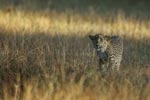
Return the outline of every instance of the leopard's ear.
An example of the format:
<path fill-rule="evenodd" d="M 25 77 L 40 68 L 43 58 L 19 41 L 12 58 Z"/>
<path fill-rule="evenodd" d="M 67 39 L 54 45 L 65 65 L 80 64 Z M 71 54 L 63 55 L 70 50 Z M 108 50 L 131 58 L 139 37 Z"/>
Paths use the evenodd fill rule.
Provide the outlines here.
<path fill-rule="evenodd" d="M 95 38 L 95 36 L 91 35 L 89 35 L 89 38 L 92 40 L 96 39 Z"/>

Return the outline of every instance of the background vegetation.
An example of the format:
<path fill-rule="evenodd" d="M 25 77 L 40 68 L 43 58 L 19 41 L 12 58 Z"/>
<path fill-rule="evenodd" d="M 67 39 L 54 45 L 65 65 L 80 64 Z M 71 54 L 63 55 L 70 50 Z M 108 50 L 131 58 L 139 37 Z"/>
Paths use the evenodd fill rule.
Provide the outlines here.
<path fill-rule="evenodd" d="M 0 99 L 3 100 L 150 100 L 150 63 L 149 61 L 150 57 L 150 19 L 149 6 L 150 2 L 146 0 L 75 0 L 5 0 L 0 0 L 0 74 Z M 124 51 L 122 64 L 119 74 L 115 74 L 110 77 L 101 77 L 98 71 L 97 72 L 98 60 L 88 36 L 90 34 L 95 34 L 100 33 L 108 35 L 118 35 L 122 37 L 124 41 Z"/>

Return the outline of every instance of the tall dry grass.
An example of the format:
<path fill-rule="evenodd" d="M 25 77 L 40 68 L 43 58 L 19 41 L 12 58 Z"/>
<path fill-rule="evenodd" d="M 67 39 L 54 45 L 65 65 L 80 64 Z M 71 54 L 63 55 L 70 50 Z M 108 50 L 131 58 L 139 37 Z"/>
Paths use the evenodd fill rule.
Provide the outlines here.
<path fill-rule="evenodd" d="M 57 13 L 56 11 L 48 12 L 41 12 L 17 11 L 2 11 L 1 9 L 0 14 L 0 86 L 0 95 L 2 100 L 17 100 L 21 99 L 26 100 L 121 100 L 149 100 L 150 98 L 149 91 L 150 93 L 150 61 L 149 63 L 150 55 L 150 33 L 149 35 L 150 27 L 150 23 L 149 19 L 145 20 L 139 20 L 138 18 L 131 16 L 126 18 L 124 13 L 120 11 L 116 16 L 102 16 L 97 14 L 92 10 L 88 13 L 81 14 L 72 11 L 68 11 L 61 13 Z M 124 50 L 123 59 L 120 72 L 119 74 L 115 74 L 109 77 L 101 77 L 97 69 L 98 64 L 97 58 L 93 48 L 89 39 L 88 38 L 88 34 L 94 34 L 97 33 L 101 33 L 110 35 L 115 34 L 122 36 L 124 40 Z"/>
<path fill-rule="evenodd" d="M 21 33 L 30 33 L 28 34 L 38 33 L 42 32 L 52 34 L 58 33 L 59 34 L 66 34 L 66 35 L 74 33 L 75 35 L 77 32 L 78 36 L 80 34 L 85 35 L 90 32 L 95 33 L 100 32 L 108 34 L 108 33 L 112 33 L 121 35 L 125 35 L 129 37 L 136 38 L 150 37 L 149 31 L 150 23 L 149 19 L 139 19 L 135 17 L 137 16 L 132 16 L 126 17 L 125 13 L 122 11 L 118 11 L 118 14 L 114 16 L 104 16 L 97 14 L 92 8 L 89 12 L 82 14 L 71 10 L 69 11 L 57 13 L 55 10 L 50 12 L 49 11 L 41 12 L 24 11 L 20 10 L 21 11 L 16 10 L 16 11 L 12 9 L 12 11 L 0 11 L 0 24 L 1 28 L 5 31 L 16 33 L 20 32 Z"/>

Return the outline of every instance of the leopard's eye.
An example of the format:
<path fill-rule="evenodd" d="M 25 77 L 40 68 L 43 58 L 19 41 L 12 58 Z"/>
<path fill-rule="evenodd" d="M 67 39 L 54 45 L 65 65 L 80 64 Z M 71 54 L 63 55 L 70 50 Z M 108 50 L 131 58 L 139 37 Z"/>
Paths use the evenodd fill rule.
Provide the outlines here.
<path fill-rule="evenodd" d="M 101 41 L 103 41 L 103 38 L 100 38 Z"/>

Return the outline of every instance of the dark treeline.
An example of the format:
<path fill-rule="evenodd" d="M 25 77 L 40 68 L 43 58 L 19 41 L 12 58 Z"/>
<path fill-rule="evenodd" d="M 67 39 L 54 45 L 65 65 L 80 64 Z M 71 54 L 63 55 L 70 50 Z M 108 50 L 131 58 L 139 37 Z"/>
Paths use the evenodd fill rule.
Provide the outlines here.
<path fill-rule="evenodd" d="M 22 5 L 28 5 L 32 4 L 30 5 L 46 6 L 44 7 L 51 6 L 71 6 L 69 7 L 74 6 L 78 6 L 82 5 L 80 6 L 91 5 L 95 6 L 104 5 L 122 5 L 120 6 L 124 5 L 125 6 L 132 5 L 136 6 L 137 4 L 137 6 L 141 5 L 139 6 L 144 5 L 144 6 L 147 5 L 147 7 L 150 3 L 150 0 L 0 0 L 1 5 L 8 5 L 10 4 L 15 6 Z"/>
<path fill-rule="evenodd" d="M 9 9 L 13 8 L 30 11 L 37 11 L 37 12 L 45 10 L 48 11 L 54 11 L 52 10 L 59 12 L 73 11 L 77 11 L 77 12 L 82 14 L 85 13 L 89 13 L 89 11 L 93 11 L 97 13 L 98 14 L 107 15 L 117 15 L 115 14 L 119 12 L 117 11 L 123 11 L 123 12 L 128 15 L 126 16 L 130 15 L 137 16 L 141 16 L 143 19 L 143 16 L 150 16 L 149 10 L 150 8 L 150 0 L 0 0 L 0 9 Z"/>

